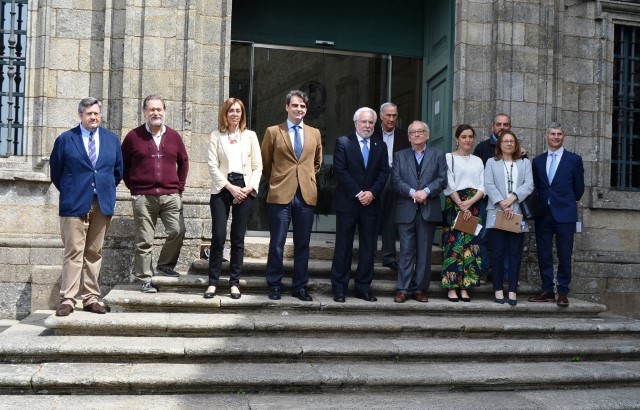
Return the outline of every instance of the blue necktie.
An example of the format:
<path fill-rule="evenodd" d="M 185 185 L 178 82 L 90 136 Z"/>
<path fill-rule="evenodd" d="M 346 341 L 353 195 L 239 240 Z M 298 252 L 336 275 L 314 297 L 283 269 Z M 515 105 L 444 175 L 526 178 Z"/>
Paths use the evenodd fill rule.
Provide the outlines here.
<path fill-rule="evenodd" d="M 551 161 L 548 172 L 548 178 L 549 184 L 551 184 L 555 175 L 557 168 L 557 154 L 555 153 L 551 153 Z"/>
<path fill-rule="evenodd" d="M 95 143 L 94 135 L 94 131 L 91 131 L 89 135 L 88 150 L 88 154 L 94 168 L 95 168 L 97 160 L 96 146 Z"/>
<path fill-rule="evenodd" d="M 298 159 L 299 159 L 303 148 L 302 139 L 301 141 L 301 136 L 298 130 L 301 127 L 298 125 L 291 126 L 293 127 L 294 133 L 294 151 L 297 158 Z"/>
<path fill-rule="evenodd" d="M 362 141 L 363 145 L 362 152 L 365 168 L 367 167 L 369 154 L 368 141 L 368 139 L 363 139 Z"/>

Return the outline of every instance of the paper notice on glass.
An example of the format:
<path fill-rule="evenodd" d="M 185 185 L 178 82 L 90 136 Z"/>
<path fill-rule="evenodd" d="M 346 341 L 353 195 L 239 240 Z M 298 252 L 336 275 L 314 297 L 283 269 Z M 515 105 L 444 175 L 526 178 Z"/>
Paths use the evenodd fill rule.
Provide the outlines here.
<path fill-rule="evenodd" d="M 462 216 L 462 212 L 458 212 L 452 228 L 469 234 L 476 235 L 479 233 L 483 226 L 479 224 L 480 220 L 479 218 L 472 215 L 466 222 Z"/>
<path fill-rule="evenodd" d="M 496 213 L 494 228 L 512 232 L 517 233 L 521 233 L 521 224 L 523 215 L 519 214 L 514 214 L 511 220 L 506 219 L 503 211 L 497 211 Z"/>

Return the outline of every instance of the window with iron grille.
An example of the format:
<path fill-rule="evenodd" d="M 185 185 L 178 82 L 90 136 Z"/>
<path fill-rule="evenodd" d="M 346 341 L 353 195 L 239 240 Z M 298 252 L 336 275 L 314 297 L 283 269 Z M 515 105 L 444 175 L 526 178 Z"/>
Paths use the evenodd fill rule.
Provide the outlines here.
<path fill-rule="evenodd" d="M 27 0 L 0 0 L 0 67 L 0 156 L 23 155 L 23 132 L 26 58 L 27 6 Z"/>
<path fill-rule="evenodd" d="M 640 103 L 638 99 L 640 95 L 640 27 L 616 25 L 614 32 L 614 43 L 615 47 L 614 56 L 613 107 L 612 130 L 611 171 L 611 188 L 618 189 L 640 191 Z"/>

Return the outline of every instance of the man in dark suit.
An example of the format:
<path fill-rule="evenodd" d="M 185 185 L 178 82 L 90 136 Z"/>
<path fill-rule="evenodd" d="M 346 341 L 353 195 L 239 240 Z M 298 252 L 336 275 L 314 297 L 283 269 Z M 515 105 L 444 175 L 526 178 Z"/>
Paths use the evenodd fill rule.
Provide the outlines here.
<path fill-rule="evenodd" d="M 308 96 L 300 90 L 294 90 L 287 93 L 285 109 L 287 113 L 287 121 L 270 127 L 266 130 L 261 147 L 264 178 L 270 182 L 266 200 L 268 204 L 270 239 L 266 273 L 266 279 L 270 289 L 269 297 L 272 301 L 281 299 L 282 287 L 282 279 L 284 275 L 283 259 L 285 242 L 289 225 L 293 221 L 294 267 L 292 282 L 292 295 L 303 301 L 314 300 L 307 292 L 309 250 L 310 238 L 317 199 L 316 175 L 322 164 L 322 145 L 320 131 L 303 123 L 303 119 L 307 112 Z"/>
<path fill-rule="evenodd" d="M 331 278 L 335 302 L 344 302 L 350 276 L 353 243 L 356 226 L 359 233 L 359 258 L 354 280 L 356 297 L 373 302 L 377 300 L 369 290 L 373 275 L 373 267 L 376 248 L 377 222 L 380 212 L 380 196 L 389 175 L 388 156 L 387 148 L 384 142 L 370 139 L 376 119 L 375 111 L 367 107 L 362 107 L 356 111 L 353 117 L 356 133 L 338 138 L 335 145 L 333 164 L 337 182 L 333 200 L 333 208 L 336 212 L 336 237 Z"/>
<path fill-rule="evenodd" d="M 393 216 L 395 212 L 396 196 L 395 192 L 390 187 L 390 180 L 389 178 L 380 198 L 382 216 L 379 220 L 379 228 L 382 239 L 381 249 L 383 266 L 387 267 L 395 271 L 398 271 L 398 262 L 396 258 L 396 248 L 397 226 L 393 220 Z M 406 131 L 396 126 L 398 118 L 398 110 L 396 105 L 390 102 L 386 102 L 380 106 L 380 123 L 375 129 L 371 137 L 372 140 L 384 141 L 387 146 L 389 168 L 392 169 L 394 153 L 410 147 L 410 145 Z"/>
<path fill-rule="evenodd" d="M 56 316 L 67 316 L 74 311 L 76 296 L 80 293 L 83 300 L 83 310 L 94 313 L 103 314 L 108 310 L 97 301 L 100 296 L 99 277 L 102 259 L 101 252 L 105 235 L 115 208 L 116 200 L 116 186 L 120 183 L 123 173 L 123 164 L 119 139 L 115 134 L 100 126 L 101 120 L 101 102 L 94 98 L 85 98 L 80 101 L 78 108 L 80 122 L 78 126 L 63 133 L 56 139 L 50 158 L 50 173 L 52 182 L 59 191 L 59 209 L 61 236 L 64 248 L 64 256 L 60 292 L 61 303 L 56 311 Z"/>
<path fill-rule="evenodd" d="M 425 146 L 429 136 L 429 127 L 425 122 L 415 121 L 407 129 L 412 148 L 395 153 L 391 179 L 392 186 L 398 196 L 394 221 L 398 224 L 398 229 L 400 240 L 400 259 L 396 294 L 393 300 L 397 303 L 403 303 L 412 297 L 419 302 L 428 302 L 427 292 L 430 283 L 431 249 L 437 224 L 442 221 L 442 212 L 439 197 L 440 192 L 447 186 L 447 168 L 444 151 Z"/>
<path fill-rule="evenodd" d="M 542 281 L 542 294 L 529 298 L 529 302 L 539 302 L 556 301 L 557 305 L 565 307 L 569 305 L 568 297 L 572 271 L 571 263 L 575 226 L 578 219 L 577 203 L 584 193 L 584 171 L 582 159 L 579 155 L 568 151 L 563 146 L 565 136 L 561 124 L 554 122 L 549 125 L 545 135 L 548 151 L 536 157 L 532 163 L 533 178 L 543 210 L 542 214 L 535 219 L 535 228 L 539 267 Z M 558 260 L 557 279 L 557 300 L 555 299 L 552 248 L 552 243 L 555 235 Z"/>

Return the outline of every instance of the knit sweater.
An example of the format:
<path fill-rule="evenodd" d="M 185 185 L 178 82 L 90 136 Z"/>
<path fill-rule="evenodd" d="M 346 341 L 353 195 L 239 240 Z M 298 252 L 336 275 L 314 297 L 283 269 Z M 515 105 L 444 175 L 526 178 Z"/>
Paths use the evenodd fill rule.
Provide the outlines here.
<path fill-rule="evenodd" d="M 495 156 L 496 143 L 493 139 L 493 135 L 487 139 L 479 143 L 475 148 L 473 152 L 473 156 L 474 155 L 481 158 L 485 166 L 489 158 L 494 158 Z"/>
<path fill-rule="evenodd" d="M 124 171 L 123 180 L 132 195 L 165 195 L 181 193 L 185 188 L 189 165 L 187 152 L 181 137 L 176 131 L 167 126 L 158 148 L 150 132 L 146 128 L 144 124 L 128 132 L 122 144 Z"/>

